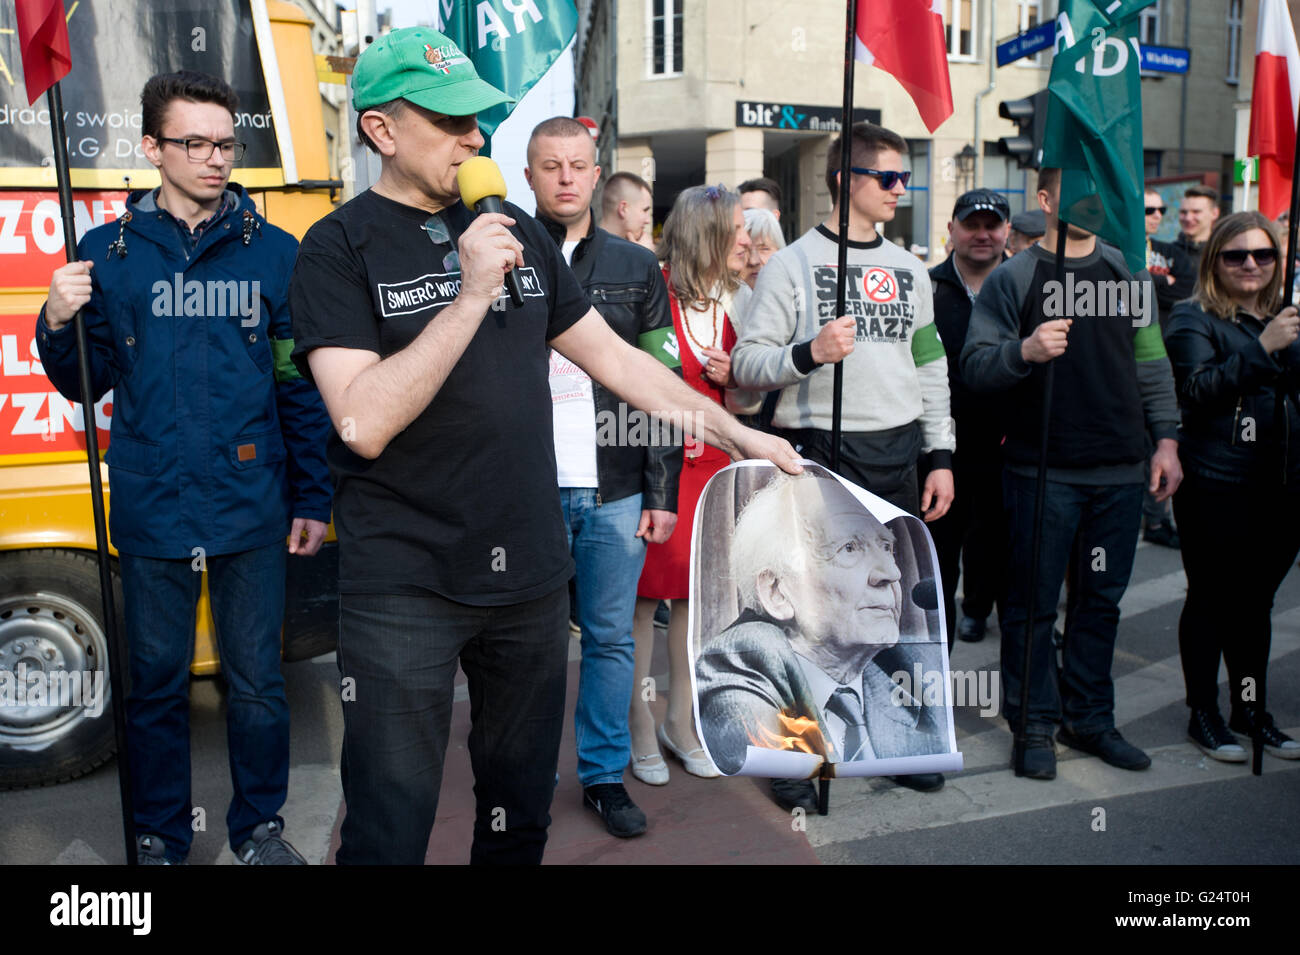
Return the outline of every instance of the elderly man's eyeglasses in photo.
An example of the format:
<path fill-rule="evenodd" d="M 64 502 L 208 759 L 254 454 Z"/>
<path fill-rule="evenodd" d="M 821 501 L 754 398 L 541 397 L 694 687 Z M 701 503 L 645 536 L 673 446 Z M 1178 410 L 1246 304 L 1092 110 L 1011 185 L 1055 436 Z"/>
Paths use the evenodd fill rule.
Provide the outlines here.
<path fill-rule="evenodd" d="M 879 537 L 870 539 L 862 535 L 855 535 L 846 539 L 835 540 L 820 548 L 815 548 L 814 552 L 822 560 L 842 568 L 852 568 L 862 564 L 873 543 L 892 557 L 895 552 L 895 543 L 887 538 Z"/>
<path fill-rule="evenodd" d="M 159 137 L 158 141 L 162 143 L 170 143 L 184 146 L 188 160 L 192 162 L 206 162 L 212 155 L 215 150 L 220 149 L 222 158 L 231 162 L 237 162 L 241 160 L 245 152 L 246 146 L 243 142 L 229 141 L 218 143 L 204 138 L 183 138 Z"/>

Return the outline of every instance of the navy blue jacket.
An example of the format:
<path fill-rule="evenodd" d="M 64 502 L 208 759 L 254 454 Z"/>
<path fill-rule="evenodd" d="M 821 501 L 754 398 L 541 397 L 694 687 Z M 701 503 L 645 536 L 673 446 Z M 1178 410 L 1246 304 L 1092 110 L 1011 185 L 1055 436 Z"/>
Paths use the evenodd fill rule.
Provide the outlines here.
<path fill-rule="evenodd" d="M 240 186 L 231 185 L 236 205 L 207 226 L 195 243 L 146 190 L 132 194 L 123 218 L 89 231 L 78 245 L 78 258 L 92 261 L 92 298 L 83 310 L 90 347 L 91 382 L 95 400 L 113 388 L 111 439 L 106 455 L 111 489 L 110 534 L 118 551 L 144 557 L 190 558 L 199 546 L 207 556 L 238 552 L 285 539 L 291 516 L 329 521 L 332 498 L 324 448 L 331 425 L 317 390 L 300 376 L 288 358 L 293 346 L 287 292 L 298 244 L 291 235 L 265 222 Z M 73 322 L 50 332 L 41 312 L 35 334 L 45 373 L 65 398 L 81 401 Z"/>

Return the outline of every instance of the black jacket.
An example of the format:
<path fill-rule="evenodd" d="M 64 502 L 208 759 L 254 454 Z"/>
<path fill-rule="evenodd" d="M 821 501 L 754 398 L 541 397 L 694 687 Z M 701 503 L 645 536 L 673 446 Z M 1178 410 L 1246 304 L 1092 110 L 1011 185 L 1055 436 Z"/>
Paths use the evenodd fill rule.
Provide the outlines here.
<path fill-rule="evenodd" d="M 1194 242 L 1184 233 L 1180 232 L 1170 244 L 1186 255 L 1194 270 L 1199 268 L 1200 259 L 1204 248 L 1204 242 Z"/>
<path fill-rule="evenodd" d="M 673 325 L 666 284 L 654 254 L 647 249 L 617 237 L 594 225 L 594 215 L 587 236 L 579 242 L 572 255 L 572 270 L 594 306 L 617 335 L 636 348 L 641 334 Z M 683 458 L 682 445 L 632 446 L 617 442 L 597 444 L 598 504 L 615 501 L 641 492 L 643 508 L 676 512 L 678 488 Z M 621 399 L 593 380 L 593 395 L 597 420 L 625 420 L 632 409 L 620 411 Z M 539 214 L 536 218 L 561 247 L 567 228 Z"/>
<path fill-rule="evenodd" d="M 934 320 L 948 359 L 949 386 L 952 416 L 956 425 L 957 453 L 965 450 L 982 454 L 987 451 L 997 454 L 1006 423 L 1006 399 L 1003 393 L 974 392 L 962 381 L 960 359 L 968 330 L 973 304 L 955 267 L 951 252 L 947 259 L 929 270 L 933 288 Z"/>
<path fill-rule="evenodd" d="M 1173 365 L 1182 415 L 1179 456 L 1187 472 L 1240 484 L 1293 484 L 1300 489 L 1300 407 L 1296 404 L 1300 378 L 1300 341 L 1269 356 L 1258 343 L 1265 324 L 1242 311 L 1233 319 L 1221 319 L 1207 313 L 1192 301 L 1174 306 L 1166 347 Z"/>
<path fill-rule="evenodd" d="M 1150 239 L 1149 243 L 1153 254 L 1149 269 L 1152 273 L 1162 334 L 1168 332 L 1173 307 L 1179 302 L 1190 297 L 1194 291 L 1199 260 L 1199 253 L 1189 254 L 1183 247 L 1173 243 Z M 1175 279 L 1172 284 L 1165 280 L 1162 273 L 1156 268 L 1162 264 Z"/>

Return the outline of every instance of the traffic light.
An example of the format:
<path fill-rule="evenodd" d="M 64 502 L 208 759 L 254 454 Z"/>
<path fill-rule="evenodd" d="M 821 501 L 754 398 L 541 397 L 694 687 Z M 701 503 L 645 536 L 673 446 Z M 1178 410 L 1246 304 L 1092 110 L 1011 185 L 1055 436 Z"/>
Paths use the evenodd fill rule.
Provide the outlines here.
<path fill-rule="evenodd" d="M 999 153 L 1016 158 L 1019 168 L 1038 169 L 1041 161 L 1043 132 L 1045 126 L 1048 91 L 1044 89 L 1027 98 L 1002 101 L 999 106 L 999 116 L 1014 121 L 1018 128 L 1018 135 L 1000 138 L 998 144 Z"/>

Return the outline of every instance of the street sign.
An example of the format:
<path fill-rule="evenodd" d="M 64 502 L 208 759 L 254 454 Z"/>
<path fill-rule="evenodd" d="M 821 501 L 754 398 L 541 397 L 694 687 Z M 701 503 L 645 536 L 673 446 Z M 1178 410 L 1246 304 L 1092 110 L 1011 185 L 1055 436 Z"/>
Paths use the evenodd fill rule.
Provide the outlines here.
<path fill-rule="evenodd" d="M 1140 70 L 1147 72 L 1159 72 L 1179 74 L 1187 74 L 1190 63 L 1190 50 L 1185 48 L 1149 45 L 1144 44 L 1140 46 L 1141 54 Z"/>
<path fill-rule="evenodd" d="M 998 43 L 996 49 L 997 66 L 1001 67 L 1020 59 L 1028 57 L 1054 45 L 1056 21 L 1050 19 L 1025 32 Z M 1189 71 L 1190 60 L 1190 49 L 1184 48 L 1142 44 L 1141 49 L 1141 71 L 1183 74 Z"/>
<path fill-rule="evenodd" d="M 1022 58 L 1033 55 L 1053 45 L 1055 37 L 1056 20 L 1047 20 L 1031 29 L 997 44 L 996 52 L 997 66 L 1001 67 Z"/>

